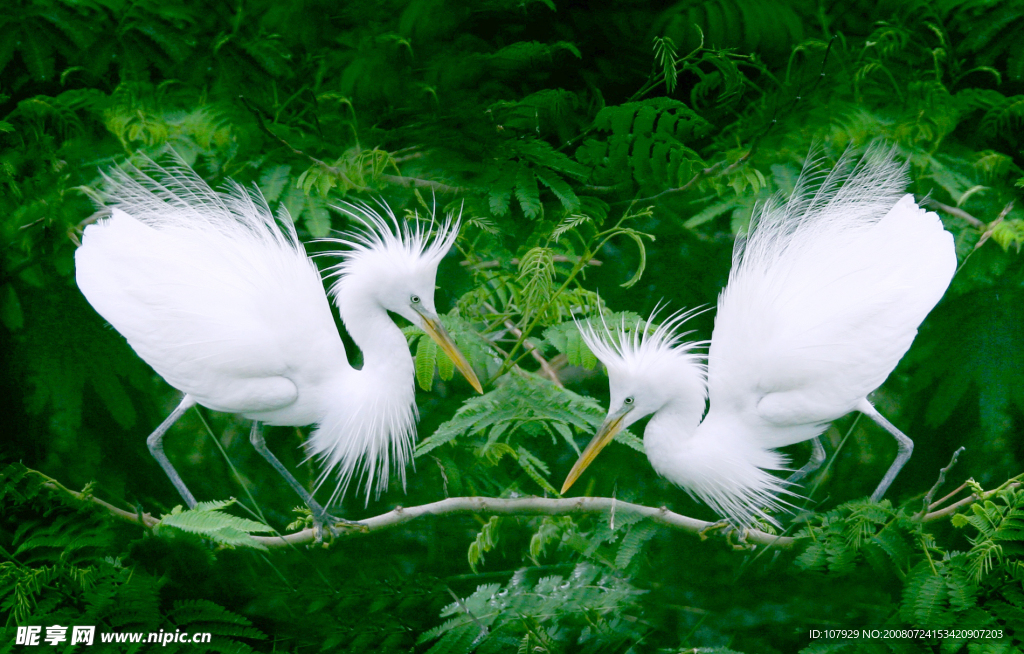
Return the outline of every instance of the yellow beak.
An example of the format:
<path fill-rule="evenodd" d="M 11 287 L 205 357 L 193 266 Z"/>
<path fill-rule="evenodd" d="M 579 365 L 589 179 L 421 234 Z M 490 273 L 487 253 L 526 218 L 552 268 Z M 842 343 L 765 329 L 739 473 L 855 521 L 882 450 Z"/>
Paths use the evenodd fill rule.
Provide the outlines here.
<path fill-rule="evenodd" d="M 423 321 L 424 330 L 437 344 L 452 361 L 455 366 L 478 393 L 483 394 L 482 386 L 477 376 L 464 356 L 458 348 L 437 317 L 425 311 L 419 311 Z"/>
<path fill-rule="evenodd" d="M 582 473 L 592 462 L 603 448 L 621 431 L 624 419 L 630 409 L 624 408 L 611 415 L 604 421 L 591 441 L 586 447 L 569 473 L 560 491 L 563 494 L 572 486 Z"/>

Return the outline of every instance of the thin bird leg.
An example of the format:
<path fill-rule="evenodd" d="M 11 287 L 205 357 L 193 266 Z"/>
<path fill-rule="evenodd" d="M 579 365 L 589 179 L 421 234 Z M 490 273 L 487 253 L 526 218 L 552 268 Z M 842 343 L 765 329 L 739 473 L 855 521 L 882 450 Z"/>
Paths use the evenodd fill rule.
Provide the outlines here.
<path fill-rule="evenodd" d="M 169 429 L 185 412 L 196 404 L 195 399 L 186 394 L 178 405 L 147 439 L 147 445 L 152 455 L 163 469 L 187 505 L 191 509 L 195 508 L 196 502 L 194 498 L 164 452 L 162 440 L 165 434 Z"/>
<path fill-rule="evenodd" d="M 813 448 L 811 456 L 807 463 L 788 477 L 786 481 L 793 484 L 797 483 L 821 467 L 826 458 L 826 454 L 821 442 L 820 437 L 815 437 L 812 441 Z"/>
<path fill-rule="evenodd" d="M 335 525 L 340 523 L 365 528 L 361 523 L 339 518 L 328 513 L 294 477 L 267 447 L 258 421 L 254 421 L 249 439 L 255 448 L 279 473 L 302 499 L 312 512 L 314 523 L 314 533 L 318 542 L 322 539 L 322 530 L 324 525 L 328 526 L 332 534 L 336 536 Z"/>
<path fill-rule="evenodd" d="M 877 502 L 881 500 L 888 488 L 911 456 L 914 446 L 913 441 L 899 430 L 881 415 L 866 399 L 862 399 L 857 405 L 857 409 L 872 419 L 886 430 L 896 439 L 898 448 L 896 458 L 872 495 L 871 500 Z"/>

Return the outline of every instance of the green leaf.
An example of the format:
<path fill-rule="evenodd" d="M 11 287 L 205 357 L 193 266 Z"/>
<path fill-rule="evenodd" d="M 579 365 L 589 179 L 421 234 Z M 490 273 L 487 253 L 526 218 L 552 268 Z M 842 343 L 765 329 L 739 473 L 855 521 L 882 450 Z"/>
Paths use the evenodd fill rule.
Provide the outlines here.
<path fill-rule="evenodd" d="M 521 205 L 524 215 L 528 218 L 538 218 L 542 213 L 542 207 L 539 196 L 539 190 L 534 172 L 532 169 L 526 166 L 520 166 L 516 179 L 515 194 Z"/>
<path fill-rule="evenodd" d="M 504 216 L 509 212 L 512 192 L 516 182 L 516 176 L 510 169 L 502 169 L 501 173 L 497 179 L 492 183 L 489 193 L 489 206 L 492 214 L 499 216 Z"/>
<path fill-rule="evenodd" d="M 535 170 L 537 178 L 545 185 L 550 188 L 559 200 L 567 212 L 574 213 L 580 211 L 580 201 L 573 190 L 557 173 L 539 168 Z"/>
<path fill-rule="evenodd" d="M 440 379 L 447 382 L 453 378 L 455 369 L 454 363 L 444 350 L 438 348 L 436 358 L 437 356 L 437 366 Z"/>
<path fill-rule="evenodd" d="M 527 474 L 532 479 L 546 491 L 556 497 L 560 497 L 560 493 L 549 483 L 545 477 L 549 472 L 545 463 L 540 459 L 521 446 L 517 451 L 517 461 L 521 467 Z"/>
<path fill-rule="evenodd" d="M 432 387 L 435 365 L 437 361 L 438 353 L 438 348 L 435 342 L 430 338 L 425 337 L 420 339 L 417 348 L 415 358 L 415 370 L 417 382 L 422 390 L 429 391 Z"/>

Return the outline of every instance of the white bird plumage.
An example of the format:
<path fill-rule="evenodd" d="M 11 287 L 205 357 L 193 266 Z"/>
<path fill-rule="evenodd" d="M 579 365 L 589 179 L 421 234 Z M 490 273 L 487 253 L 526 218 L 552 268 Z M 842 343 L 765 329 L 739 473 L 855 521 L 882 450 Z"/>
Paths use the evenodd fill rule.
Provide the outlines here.
<path fill-rule="evenodd" d="M 367 496 L 386 487 L 392 467 L 404 481 L 415 431 L 414 370 L 406 339 L 387 313 L 391 310 L 421 327 L 446 350 L 478 391 L 478 380 L 437 319 L 434 304 L 436 268 L 458 234 L 459 220 L 448 217 L 431 240 L 421 225 L 401 228 L 393 214 L 383 217 L 365 205 L 348 205 L 347 212 L 367 226 L 359 235 L 337 242 L 348 250 L 330 253 L 341 257 L 332 291 L 344 324 L 363 353 L 364 364 L 358 371 L 349 364 L 320 274 L 299 241 L 286 210 L 276 219 L 259 191 L 230 182 L 228 192 L 216 193 L 184 163 L 165 168 L 149 161 L 146 172 L 130 166 L 106 176 L 105 199 L 112 215 L 85 229 L 76 257 L 77 283 L 90 303 L 168 383 L 186 394 L 180 406 L 149 439 L 150 448 L 190 507 L 195 502 L 162 451 L 162 435 L 181 414 L 195 403 L 254 419 L 253 443 L 321 516 L 328 517 L 264 446 L 257 423 L 298 426 L 317 423 L 306 447 L 325 462 L 320 484 L 334 471 L 339 481 L 330 501 L 343 494 L 353 478 L 361 477 Z"/>
<path fill-rule="evenodd" d="M 790 198 L 785 204 L 777 196 L 756 211 L 746 238 L 737 239 L 728 285 L 720 295 L 705 377 L 691 345 L 671 334 L 687 313 L 667 322 L 672 328 L 641 339 L 624 340 L 623 332 L 583 330 L 584 339 L 608 369 L 612 397 L 608 418 L 567 478 L 563 493 L 616 432 L 646 415 L 654 414 L 645 430 L 644 447 L 655 470 L 701 499 L 733 524 L 746 527 L 758 520 L 777 522 L 765 509 L 784 510 L 789 483 L 767 471 L 787 469 L 787 459 L 774 449 L 818 437 L 830 422 L 854 410 L 862 411 L 892 433 L 899 446 L 897 457 L 872 496 L 879 500 L 911 453 L 913 443 L 880 415 L 865 398 L 885 381 L 910 346 L 922 321 L 943 295 L 956 269 L 955 244 L 936 214 L 918 208 L 912 195 L 904 195 L 906 168 L 895 161 L 893 150 L 871 148 L 856 166 L 847 154 L 826 174 L 810 156 Z M 671 365 L 666 351 L 681 353 Z"/>

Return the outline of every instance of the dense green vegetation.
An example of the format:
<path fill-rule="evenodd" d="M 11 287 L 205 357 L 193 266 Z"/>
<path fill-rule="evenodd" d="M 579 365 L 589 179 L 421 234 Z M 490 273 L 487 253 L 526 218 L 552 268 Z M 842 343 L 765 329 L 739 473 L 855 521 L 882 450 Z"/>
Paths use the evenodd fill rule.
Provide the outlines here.
<path fill-rule="evenodd" d="M 550 0 L 187 3 L 182 0 L 8 0 L 0 14 L 0 297 L 3 439 L 0 443 L 0 607 L 5 619 L 0 651 L 13 650 L 18 625 L 98 625 L 98 631 L 209 631 L 209 651 L 627 652 L 727 651 L 744 652 L 1011 652 L 1024 643 L 1024 493 L 1007 481 L 1024 472 L 1024 169 L 1024 1 L 847 2 L 710 0 L 589 2 Z M 674 309 L 714 303 L 728 275 L 732 243 L 758 201 L 790 189 L 813 143 L 828 161 L 879 138 L 895 143 L 910 164 L 913 194 L 931 201 L 956 239 L 960 270 L 904 360 L 872 401 L 918 443 L 914 455 L 881 505 L 864 501 L 893 458 L 894 441 L 870 421 L 844 417 L 827 431 L 828 468 L 808 482 L 801 512 L 783 522 L 796 545 L 741 550 L 633 515 L 437 515 L 320 547 L 263 548 L 249 534 L 296 529 L 295 496 L 249 445 L 247 421 L 202 409 L 188 413 L 166 438 L 167 452 L 204 506 L 196 515 L 172 513 L 181 500 L 146 449 L 145 437 L 180 399 L 87 304 L 74 283 L 74 252 L 81 226 L 93 218 L 100 171 L 135 155 L 173 148 L 208 181 L 256 182 L 274 207 L 287 207 L 305 242 L 348 227 L 347 218 L 327 207 L 342 198 L 383 198 L 397 211 L 462 211 L 464 232 L 438 275 L 437 305 L 486 386 L 477 397 L 427 339 L 408 329 L 417 364 L 420 440 L 407 491 L 395 484 L 377 501 L 348 497 L 338 513 L 356 519 L 460 496 L 551 497 L 604 413 L 608 381 L 568 319 L 577 306 L 645 316 L 662 300 Z M 709 521 L 715 515 L 654 473 L 631 434 L 596 462 L 572 492 L 661 507 Z M 1000 628 L 1003 638 L 812 641 L 810 628 Z M 299 448 L 307 430 L 267 428 L 269 445 L 304 483 L 316 476 Z M 974 493 L 983 500 L 920 520 L 925 497 L 959 446 L 966 448 L 930 501 L 973 479 L 946 507 Z M 695 338 L 710 338 L 713 310 L 691 321 Z M 142 512 L 169 516 L 153 530 L 129 521 Z M 92 497 L 128 512 L 118 520 Z M 802 462 L 810 448 L 800 444 L 787 453 Z"/>

